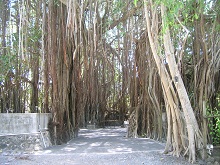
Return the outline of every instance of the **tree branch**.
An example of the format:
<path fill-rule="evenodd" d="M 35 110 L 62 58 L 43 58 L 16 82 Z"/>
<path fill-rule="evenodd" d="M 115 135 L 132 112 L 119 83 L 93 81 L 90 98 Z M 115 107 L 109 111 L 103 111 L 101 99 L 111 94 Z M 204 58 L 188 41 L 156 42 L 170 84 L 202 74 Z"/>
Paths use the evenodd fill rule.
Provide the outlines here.
<path fill-rule="evenodd" d="M 65 5 L 67 5 L 67 0 L 61 0 L 59 1 Z"/>
<path fill-rule="evenodd" d="M 130 17 L 140 8 L 141 8 L 142 5 L 140 5 L 140 6 L 132 8 L 128 13 L 125 14 L 124 13 L 122 17 L 112 23 L 107 29 L 107 30 L 111 30 L 112 29 L 120 23 L 124 22 Z"/>

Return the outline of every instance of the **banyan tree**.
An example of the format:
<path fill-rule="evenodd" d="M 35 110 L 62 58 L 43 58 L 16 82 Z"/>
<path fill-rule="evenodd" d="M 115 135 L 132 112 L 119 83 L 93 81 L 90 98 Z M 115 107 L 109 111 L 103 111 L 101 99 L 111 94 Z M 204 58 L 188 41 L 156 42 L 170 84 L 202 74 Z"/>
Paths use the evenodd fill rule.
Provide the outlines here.
<path fill-rule="evenodd" d="M 148 0 L 59 0 L 38 1 L 26 0 L 0 0 L 1 37 L 0 60 L 0 105 L 1 113 L 52 112 L 53 118 L 49 124 L 52 139 L 54 144 L 61 144 L 77 136 L 79 128 L 85 127 L 89 124 L 94 124 L 98 127 L 104 127 L 107 119 L 116 119 L 122 124 L 124 120 L 129 120 L 128 137 L 135 137 L 141 136 L 166 141 L 165 153 L 171 152 L 176 156 L 184 155 L 188 157 L 190 161 L 195 162 L 197 154 L 206 158 L 206 147 L 207 143 L 219 144 L 220 132 L 220 119 L 219 115 L 220 103 L 220 34 L 220 5 L 219 1 L 188 1 L 160 0 L 156 1 Z"/>

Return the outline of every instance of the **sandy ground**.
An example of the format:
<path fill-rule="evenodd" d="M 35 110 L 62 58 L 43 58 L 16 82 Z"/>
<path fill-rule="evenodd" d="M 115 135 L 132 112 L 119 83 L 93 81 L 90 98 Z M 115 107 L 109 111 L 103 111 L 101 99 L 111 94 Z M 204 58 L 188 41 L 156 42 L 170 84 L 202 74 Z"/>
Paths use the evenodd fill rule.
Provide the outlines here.
<path fill-rule="evenodd" d="M 150 139 L 142 138 L 126 138 L 126 128 L 111 128 L 106 129 L 97 129 L 91 130 L 85 129 L 81 129 L 79 133 L 79 137 L 72 140 L 65 145 L 55 146 L 39 152 L 39 151 L 32 154 L 28 154 L 12 155 L 8 156 L 0 155 L 0 164 L 3 165 L 179 165 L 186 165 L 190 164 L 183 158 L 178 158 L 168 155 L 163 155 L 164 144 L 155 141 Z"/>

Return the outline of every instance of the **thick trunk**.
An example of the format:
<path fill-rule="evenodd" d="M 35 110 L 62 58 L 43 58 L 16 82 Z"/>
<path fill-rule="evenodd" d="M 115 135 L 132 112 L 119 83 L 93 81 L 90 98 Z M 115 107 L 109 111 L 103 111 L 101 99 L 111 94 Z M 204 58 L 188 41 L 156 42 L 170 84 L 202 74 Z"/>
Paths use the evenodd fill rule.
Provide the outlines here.
<path fill-rule="evenodd" d="M 201 147 L 200 144 L 202 139 L 201 135 L 196 118 L 195 117 L 190 101 L 183 82 L 182 78 L 178 69 L 178 66 L 175 60 L 174 51 L 173 44 L 172 46 L 171 39 L 169 29 L 167 29 L 164 34 L 163 38 L 165 51 L 171 76 L 176 88 L 179 99 L 183 110 L 187 128 L 188 132 L 189 148 L 189 159 L 195 162 L 196 158 L 195 152 L 195 148 L 196 146 L 195 141 L 197 141 L 199 145 L 197 145 L 198 148 Z M 162 15 L 166 15 L 166 10 L 164 6 L 162 5 L 161 7 L 161 11 Z M 162 17 L 162 24 L 165 26 L 166 23 Z"/>
<path fill-rule="evenodd" d="M 159 41 L 158 41 L 155 33 L 154 36 L 151 30 L 157 22 L 155 19 L 150 21 L 150 12 L 149 7 L 145 4 L 145 13 L 147 24 L 148 36 L 155 61 L 156 62 L 160 77 L 167 106 L 167 117 L 169 118 L 171 117 L 173 122 L 171 124 L 168 120 L 168 130 L 167 145 L 166 150 L 168 151 L 169 145 L 172 145 L 175 155 L 179 156 L 182 149 L 189 152 L 189 159 L 195 162 L 195 156 L 196 158 L 195 151 L 195 138 L 198 143 L 197 147 L 201 147 L 201 134 L 195 117 L 185 88 L 177 65 L 175 61 L 174 53 L 173 48 L 169 34 L 169 30 L 166 30 L 163 37 L 165 52 L 167 58 L 169 70 L 171 75 L 171 78 L 165 68 L 163 63 L 162 63 L 157 49 Z M 184 127 L 179 120 L 181 120 L 180 110 L 178 104 L 178 98 L 184 113 L 188 135 L 188 141 L 189 145 L 188 150 L 185 147 L 185 142 L 182 138 L 184 132 L 182 131 Z M 161 11 L 163 16 L 165 16 L 165 10 L 164 6 L 161 6 Z M 155 14 L 156 12 L 154 9 L 151 14 Z M 170 131 L 174 132 L 173 133 L 173 138 L 170 136 L 172 136 Z M 162 17 L 163 23 L 164 25 L 164 17 Z M 176 89 L 177 93 L 175 92 L 174 88 Z M 155 15 L 153 18 L 156 19 Z M 173 139 L 173 143 L 171 140 Z"/>

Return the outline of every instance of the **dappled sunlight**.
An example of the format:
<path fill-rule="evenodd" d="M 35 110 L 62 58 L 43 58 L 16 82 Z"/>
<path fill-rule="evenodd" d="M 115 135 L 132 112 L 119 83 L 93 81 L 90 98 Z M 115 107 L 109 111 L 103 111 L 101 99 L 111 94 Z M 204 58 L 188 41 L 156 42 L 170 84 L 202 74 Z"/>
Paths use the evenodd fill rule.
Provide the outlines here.
<path fill-rule="evenodd" d="M 124 152 L 122 153 L 126 152 L 131 153 L 132 152 L 132 148 L 122 147 L 117 147 L 113 149 L 110 149 L 106 150 L 110 153 L 113 153 Z"/>
<path fill-rule="evenodd" d="M 79 135 L 77 138 L 73 139 L 67 143 L 68 144 L 58 146 L 54 146 L 57 150 L 62 151 L 61 154 L 74 154 L 72 153 L 81 154 L 112 154 L 127 153 L 142 152 L 159 151 L 163 151 L 164 147 L 164 146 L 153 140 L 148 138 L 126 138 L 126 129 L 122 128 L 116 128 L 114 129 L 95 129 L 91 130 L 87 129 L 82 129 L 79 131 Z M 53 153 L 50 149 L 43 151 L 44 154 L 53 154 Z"/>
<path fill-rule="evenodd" d="M 102 142 L 96 142 L 89 145 L 93 147 L 100 146 L 101 146 Z"/>
<path fill-rule="evenodd" d="M 65 148 L 61 150 L 65 151 L 69 151 L 68 152 L 74 151 L 78 148 L 74 147 L 65 147 Z"/>
<path fill-rule="evenodd" d="M 92 130 L 86 129 L 80 129 L 79 133 L 79 137 L 92 138 L 101 137 L 105 136 L 104 137 L 108 136 L 113 137 L 122 136 L 122 134 L 126 134 L 126 128 L 114 128 L 112 129 L 96 129 Z"/>
<path fill-rule="evenodd" d="M 87 142 L 83 142 L 79 143 L 76 144 L 74 145 L 81 146 L 88 144 Z"/>
<path fill-rule="evenodd" d="M 48 149 L 46 150 L 35 152 L 35 155 L 47 154 L 51 154 L 52 152 L 52 150 Z"/>

